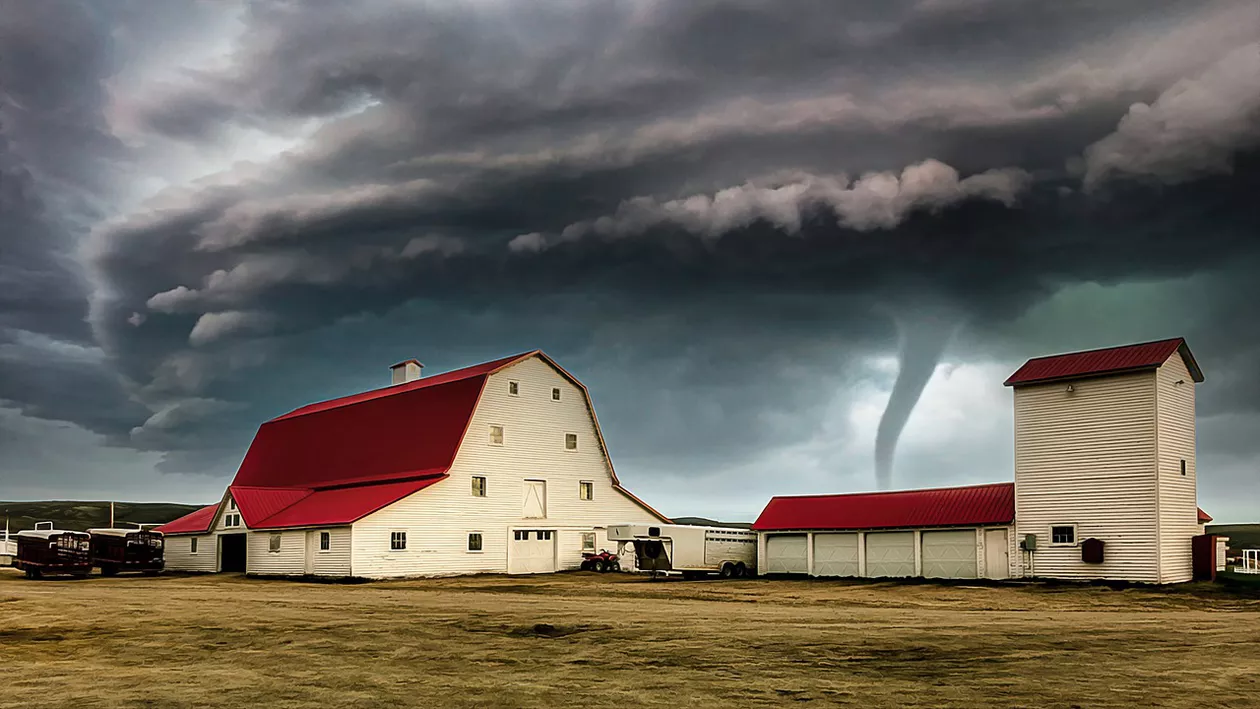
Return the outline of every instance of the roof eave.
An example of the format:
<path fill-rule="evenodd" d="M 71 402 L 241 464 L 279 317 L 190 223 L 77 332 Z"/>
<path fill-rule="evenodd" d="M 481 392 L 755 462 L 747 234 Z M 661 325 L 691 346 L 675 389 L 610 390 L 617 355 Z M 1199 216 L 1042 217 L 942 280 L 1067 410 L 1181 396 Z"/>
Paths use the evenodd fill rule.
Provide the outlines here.
<path fill-rule="evenodd" d="M 1145 371 L 1152 371 L 1158 369 L 1159 364 L 1150 364 L 1078 374 L 1022 380 L 1016 380 L 1012 377 L 1004 382 L 1004 386 L 1020 387 L 1025 386 L 1093 379 Z"/>
<path fill-rule="evenodd" d="M 849 532 L 854 533 L 875 530 L 885 531 L 890 530 L 915 530 L 920 529 L 931 530 L 965 528 L 1010 526 L 1014 524 L 1014 519 L 1003 521 L 979 521 L 945 524 L 897 525 L 881 525 L 854 527 L 836 526 L 799 526 L 787 527 L 773 526 L 759 527 L 755 524 L 750 528 L 754 531 L 775 532 L 802 532 L 815 531 L 838 532 L 842 533 Z"/>
<path fill-rule="evenodd" d="M 1183 339 L 1179 345 L 1177 350 L 1187 367 L 1193 380 L 1197 383 L 1202 383 L 1205 379 L 1201 369 L 1189 348 L 1187 343 Z"/>

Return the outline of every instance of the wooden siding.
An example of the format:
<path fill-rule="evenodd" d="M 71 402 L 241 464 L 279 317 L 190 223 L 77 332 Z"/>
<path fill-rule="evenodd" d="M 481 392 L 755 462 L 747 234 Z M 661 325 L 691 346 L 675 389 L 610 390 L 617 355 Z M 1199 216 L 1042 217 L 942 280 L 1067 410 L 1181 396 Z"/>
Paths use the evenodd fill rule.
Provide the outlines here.
<path fill-rule="evenodd" d="M 165 568 L 172 571 L 213 572 L 218 571 L 217 556 L 217 536 L 212 534 L 200 535 L 167 535 L 164 542 L 164 556 Z M 191 542 L 194 538 L 198 539 L 198 550 L 195 554 L 191 552 Z"/>
<path fill-rule="evenodd" d="M 303 573 L 305 554 L 305 532 L 301 530 L 257 531 L 249 533 L 247 537 L 247 573 L 257 575 L 299 575 Z M 272 535 L 280 535 L 281 543 L 280 552 L 272 552 L 268 549 Z"/>
<path fill-rule="evenodd" d="M 370 578 L 507 572 L 512 529 L 556 530 L 559 569 L 577 568 L 581 561 L 581 532 L 595 532 L 597 548 L 616 548 L 608 543 L 604 526 L 622 522 L 660 522 L 657 517 L 613 487 L 609 463 L 596 434 L 594 419 L 581 389 L 536 355 L 490 376 L 447 479 L 372 514 L 353 524 L 352 565 L 354 576 Z M 546 480 L 546 518 L 523 518 L 525 480 Z M 390 549 L 390 531 L 407 531 L 407 550 L 394 552 Z M 483 548 L 479 553 L 466 550 L 470 532 L 481 532 Z M 472 476 L 487 478 L 485 497 L 472 496 Z M 490 444 L 490 425 L 504 426 L 503 445 Z M 593 500 L 579 499 L 579 482 L 593 482 Z M 573 451 L 565 449 L 565 433 L 578 434 L 578 449 Z M 519 395 L 509 395 L 508 381 L 519 382 Z M 551 400 L 553 386 L 561 389 L 560 401 Z"/>
<path fill-rule="evenodd" d="M 352 536 L 350 527 L 328 528 L 267 531 L 253 531 L 248 536 L 247 573 L 259 575 L 306 575 L 307 569 L 308 542 L 312 546 L 310 554 L 313 562 L 312 575 L 346 577 L 351 575 L 351 542 Z M 330 549 L 324 552 L 318 551 L 319 532 L 330 532 Z M 280 550 L 276 552 L 270 551 L 270 540 L 273 533 L 281 536 Z"/>
<path fill-rule="evenodd" d="M 1016 540 L 1029 533 L 1037 535 L 1037 548 L 1030 565 L 1027 552 L 1012 554 L 1022 575 L 1076 579 L 1122 579 L 1157 583 L 1156 474 L 1155 372 L 1132 374 L 1072 381 L 1073 392 L 1066 392 L 1067 382 L 1017 387 L 1014 392 Z M 1101 564 L 1082 563 L 1079 541 L 1091 537 L 1105 541 L 1105 561 Z M 1050 526 L 1077 524 L 1076 546 L 1051 546 Z"/>
<path fill-rule="evenodd" d="M 1159 485 L 1159 521 L 1161 581 L 1166 584 L 1192 580 L 1192 538 L 1199 529 L 1197 516 L 1195 388 L 1195 383 L 1181 356 L 1175 353 L 1157 372 L 1157 426 Z M 1186 460 L 1186 476 L 1181 475 L 1181 460 Z"/>

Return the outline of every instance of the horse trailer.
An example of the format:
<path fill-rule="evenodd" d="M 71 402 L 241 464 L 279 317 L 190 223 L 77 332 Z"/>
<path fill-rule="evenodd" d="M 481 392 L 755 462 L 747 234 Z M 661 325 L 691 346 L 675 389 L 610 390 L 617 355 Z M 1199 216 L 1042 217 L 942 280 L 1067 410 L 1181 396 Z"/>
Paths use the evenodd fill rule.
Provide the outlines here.
<path fill-rule="evenodd" d="M 93 566 L 100 568 L 102 576 L 113 576 L 122 571 L 131 571 L 142 572 L 147 575 L 155 575 L 164 569 L 164 534 L 154 530 L 117 528 L 98 528 L 87 530 L 91 537 L 90 546 L 90 555 Z"/>
<path fill-rule="evenodd" d="M 715 573 L 724 578 L 736 578 L 755 575 L 757 568 L 757 532 L 739 528 L 683 525 L 617 524 L 607 527 L 608 539 L 619 543 L 619 552 L 632 544 L 636 568 L 642 571 L 681 573 L 684 578 L 692 579 Z"/>
<path fill-rule="evenodd" d="M 85 577 L 90 574 L 92 567 L 90 552 L 90 535 L 83 532 L 53 529 L 51 522 L 37 523 L 35 530 L 23 530 L 16 535 L 17 547 L 14 566 L 24 571 L 27 577 L 34 579 L 57 574 Z"/>

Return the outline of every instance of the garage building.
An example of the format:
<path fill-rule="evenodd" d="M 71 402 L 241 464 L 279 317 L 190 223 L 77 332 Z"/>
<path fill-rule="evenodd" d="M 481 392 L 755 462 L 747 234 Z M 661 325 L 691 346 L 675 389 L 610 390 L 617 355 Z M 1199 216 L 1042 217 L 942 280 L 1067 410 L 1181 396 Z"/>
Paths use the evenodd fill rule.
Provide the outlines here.
<path fill-rule="evenodd" d="M 816 576 L 851 577 L 1010 578 L 1015 510 L 1012 482 L 963 487 L 867 493 L 773 497 L 752 527 L 759 533 L 759 557 L 765 574 L 796 574 Z"/>

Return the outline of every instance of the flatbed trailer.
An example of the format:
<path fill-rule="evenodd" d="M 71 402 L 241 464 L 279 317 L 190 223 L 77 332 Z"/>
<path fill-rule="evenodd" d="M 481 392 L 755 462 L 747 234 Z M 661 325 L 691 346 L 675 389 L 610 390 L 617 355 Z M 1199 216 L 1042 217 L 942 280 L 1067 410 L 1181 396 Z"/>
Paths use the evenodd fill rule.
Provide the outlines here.
<path fill-rule="evenodd" d="M 636 568 L 642 571 L 680 573 L 686 578 L 697 578 L 715 573 L 726 579 L 755 576 L 757 569 L 757 533 L 743 528 L 690 525 L 648 524 L 614 524 L 607 527 L 608 540 L 619 542 L 619 553 L 629 544 L 633 545 Z"/>
<path fill-rule="evenodd" d="M 100 568 L 102 576 L 113 576 L 120 572 L 141 572 L 147 575 L 156 575 L 164 569 L 164 534 L 155 530 L 116 528 L 97 528 L 87 530 L 91 537 L 90 552 L 92 565 Z"/>
<path fill-rule="evenodd" d="M 53 529 L 51 523 L 38 523 L 36 530 L 23 530 L 16 535 L 17 547 L 14 566 L 24 571 L 28 578 L 35 579 L 50 575 L 71 575 L 85 578 L 93 569 L 90 557 L 90 535 L 84 532 Z"/>

